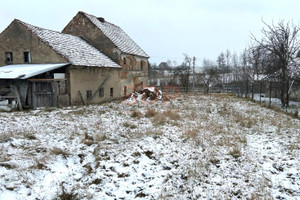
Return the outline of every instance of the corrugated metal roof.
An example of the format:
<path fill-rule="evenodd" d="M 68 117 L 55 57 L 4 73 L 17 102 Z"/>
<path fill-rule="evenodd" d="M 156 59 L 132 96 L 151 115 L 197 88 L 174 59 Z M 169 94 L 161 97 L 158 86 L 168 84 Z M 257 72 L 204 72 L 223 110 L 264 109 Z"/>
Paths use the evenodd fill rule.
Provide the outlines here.
<path fill-rule="evenodd" d="M 97 49 L 89 44 L 85 41 L 79 37 L 50 30 L 34 26 L 21 21 L 17 20 L 25 26 L 46 44 L 48 45 L 55 51 L 67 59 L 71 64 L 79 66 L 101 67 L 118 68 L 122 68 Z"/>
<path fill-rule="evenodd" d="M 1 67 L 0 68 L 0 79 L 25 79 L 30 78 L 37 75 L 65 66 L 69 64 L 70 63 L 59 63 L 55 64 L 23 64 L 9 65 Z"/>
<path fill-rule="evenodd" d="M 123 53 L 126 53 L 144 57 L 149 58 L 149 57 L 146 52 L 142 51 L 144 50 L 136 44 L 120 27 L 108 22 L 104 21 L 105 20 L 100 21 L 99 18 L 96 17 L 92 15 L 82 12 L 83 14 L 87 16 L 87 18 L 107 36 Z"/>

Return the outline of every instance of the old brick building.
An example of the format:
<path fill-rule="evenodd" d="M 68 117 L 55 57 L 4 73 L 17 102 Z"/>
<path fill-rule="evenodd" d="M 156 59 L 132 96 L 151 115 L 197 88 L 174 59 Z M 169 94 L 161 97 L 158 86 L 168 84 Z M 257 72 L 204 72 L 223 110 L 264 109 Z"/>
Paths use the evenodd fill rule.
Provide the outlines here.
<path fill-rule="evenodd" d="M 149 56 L 124 32 L 121 28 L 107 21 L 103 18 L 94 16 L 83 12 L 79 12 L 69 23 L 61 32 L 79 36 L 91 44 L 113 60 L 113 61 L 122 66 L 121 76 L 120 74 L 121 81 L 122 95 L 125 95 L 131 92 L 139 86 L 148 84 L 148 60 Z"/>
<path fill-rule="evenodd" d="M 20 105 L 28 107 L 54 106 L 74 104 L 97 103 L 116 98 L 120 98 L 120 71 L 121 67 L 88 43 L 79 37 L 45 29 L 28 24 L 18 20 L 14 20 L 0 35 L 0 100 L 4 99 L 10 104 L 16 99 Z"/>
<path fill-rule="evenodd" d="M 119 27 L 100 18 L 94 16 L 80 11 L 69 23 L 64 29 L 62 33 L 37 27 L 15 19 L 0 35 L 0 104 L 3 99 L 12 104 L 14 100 L 22 107 L 31 107 L 52 106 L 76 104 L 97 103 L 122 97 L 126 95 L 141 86 L 148 84 L 148 55 Z"/>

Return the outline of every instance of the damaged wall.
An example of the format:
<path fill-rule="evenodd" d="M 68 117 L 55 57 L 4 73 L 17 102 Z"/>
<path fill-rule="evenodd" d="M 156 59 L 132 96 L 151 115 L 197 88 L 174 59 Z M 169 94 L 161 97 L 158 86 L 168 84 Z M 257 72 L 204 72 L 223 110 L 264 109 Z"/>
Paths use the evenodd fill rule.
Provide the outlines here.
<path fill-rule="evenodd" d="M 148 58 L 129 54 L 123 53 L 116 46 L 101 30 L 97 27 L 80 11 L 69 23 L 62 32 L 73 35 L 80 36 L 102 52 L 122 67 L 122 71 L 120 73 L 121 85 L 121 89 L 120 91 L 122 96 L 127 95 L 133 91 L 136 86 L 141 84 L 148 85 Z"/>
<path fill-rule="evenodd" d="M 141 85 L 146 86 L 148 85 L 148 63 L 147 59 L 143 58 L 144 57 L 135 56 L 127 54 L 121 54 L 119 62 L 122 67 L 121 75 L 120 77 L 121 81 L 121 85 L 122 95 L 125 96 L 133 92 L 137 87 Z"/>

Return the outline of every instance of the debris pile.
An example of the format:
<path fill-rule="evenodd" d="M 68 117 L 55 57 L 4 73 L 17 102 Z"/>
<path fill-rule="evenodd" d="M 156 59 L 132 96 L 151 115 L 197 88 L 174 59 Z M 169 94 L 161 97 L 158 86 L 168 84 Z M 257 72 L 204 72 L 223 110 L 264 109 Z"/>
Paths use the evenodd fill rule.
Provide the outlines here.
<path fill-rule="evenodd" d="M 135 104 L 140 102 L 143 103 L 154 103 L 160 100 L 162 100 L 162 92 L 158 88 L 153 86 L 148 86 L 150 87 L 144 87 L 144 88 L 134 92 L 125 98 L 124 102 L 130 104 Z"/>

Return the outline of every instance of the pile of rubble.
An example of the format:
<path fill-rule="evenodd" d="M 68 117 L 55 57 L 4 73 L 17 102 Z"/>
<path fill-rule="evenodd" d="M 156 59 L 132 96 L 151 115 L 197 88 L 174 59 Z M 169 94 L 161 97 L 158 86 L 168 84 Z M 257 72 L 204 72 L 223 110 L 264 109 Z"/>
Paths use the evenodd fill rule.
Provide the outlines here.
<path fill-rule="evenodd" d="M 151 104 L 156 102 L 160 100 L 162 100 L 162 92 L 158 88 L 153 86 L 148 86 L 150 87 L 145 87 L 142 89 L 134 92 L 125 98 L 124 102 L 128 104 L 134 104 L 138 103 Z"/>

